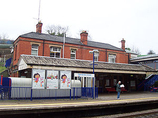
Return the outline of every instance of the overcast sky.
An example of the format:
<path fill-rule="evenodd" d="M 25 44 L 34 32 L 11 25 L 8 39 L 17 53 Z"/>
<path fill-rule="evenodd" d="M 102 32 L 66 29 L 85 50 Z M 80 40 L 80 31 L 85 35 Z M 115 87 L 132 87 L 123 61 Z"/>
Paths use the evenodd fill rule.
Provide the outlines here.
<path fill-rule="evenodd" d="M 68 36 L 72 37 L 79 38 L 79 31 L 84 30 L 88 31 L 93 41 L 108 43 L 118 47 L 122 47 L 121 46 L 120 42 L 123 37 L 126 41 L 126 47 L 134 48 L 132 47 L 138 48 L 141 54 L 147 54 L 151 50 L 158 54 L 158 0 L 41 0 L 40 18 L 43 24 L 43 33 L 46 33 L 46 27 L 49 25 L 60 25 L 64 27 L 68 25 L 69 29 Z M 14 40 L 20 35 L 29 32 L 36 31 L 36 27 L 38 15 L 39 7 L 39 0 L 0 0 L 0 35 L 7 35 L 8 38 Z"/>

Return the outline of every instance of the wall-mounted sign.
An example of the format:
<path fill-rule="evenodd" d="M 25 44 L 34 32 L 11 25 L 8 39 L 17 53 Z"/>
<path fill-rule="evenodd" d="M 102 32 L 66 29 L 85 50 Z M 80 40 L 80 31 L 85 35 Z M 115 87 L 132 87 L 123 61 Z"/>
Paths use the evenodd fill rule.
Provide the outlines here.
<path fill-rule="evenodd" d="M 47 89 L 58 89 L 58 85 L 59 73 L 58 71 L 48 70 L 47 71 Z"/>
<path fill-rule="evenodd" d="M 33 69 L 32 72 L 32 89 L 44 89 L 45 73 L 45 70 Z"/>
<path fill-rule="evenodd" d="M 71 71 L 60 71 L 60 89 L 71 89 Z"/>
<path fill-rule="evenodd" d="M 82 73 L 74 73 L 74 76 L 77 77 L 94 77 L 94 74 L 90 74 Z"/>

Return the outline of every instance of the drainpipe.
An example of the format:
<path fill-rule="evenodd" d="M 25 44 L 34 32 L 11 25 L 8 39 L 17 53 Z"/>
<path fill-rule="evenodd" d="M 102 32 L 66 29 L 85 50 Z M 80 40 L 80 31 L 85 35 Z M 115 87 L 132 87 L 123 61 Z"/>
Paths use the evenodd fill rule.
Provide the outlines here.
<path fill-rule="evenodd" d="M 42 56 L 44 56 L 44 44 L 45 40 L 43 40 L 43 52 Z"/>
<path fill-rule="evenodd" d="M 108 62 L 107 59 L 107 48 L 106 50 L 106 55 L 105 59 L 106 57 L 106 62 Z"/>
<path fill-rule="evenodd" d="M 65 33 L 64 31 L 63 42 L 63 59 L 64 57 L 64 51 L 65 39 Z"/>
<path fill-rule="evenodd" d="M 128 65 L 130 62 L 130 56 L 128 52 Z"/>

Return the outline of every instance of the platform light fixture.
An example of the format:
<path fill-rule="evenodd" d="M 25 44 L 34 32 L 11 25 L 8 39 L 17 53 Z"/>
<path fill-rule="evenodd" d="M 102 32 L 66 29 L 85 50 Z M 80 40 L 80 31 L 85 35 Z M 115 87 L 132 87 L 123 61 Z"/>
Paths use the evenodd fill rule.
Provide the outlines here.
<path fill-rule="evenodd" d="M 94 73 L 94 64 L 95 66 L 94 61 L 94 56 L 99 56 L 99 51 L 97 50 L 92 50 L 94 51 L 89 51 L 90 54 L 93 54 L 93 75 Z M 93 76 L 93 100 L 95 97 L 95 78 Z"/>

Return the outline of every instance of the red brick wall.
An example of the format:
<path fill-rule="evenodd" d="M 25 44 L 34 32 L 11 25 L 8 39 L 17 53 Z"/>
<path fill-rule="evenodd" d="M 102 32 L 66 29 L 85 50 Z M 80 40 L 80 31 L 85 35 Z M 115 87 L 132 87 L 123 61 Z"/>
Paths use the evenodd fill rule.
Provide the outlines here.
<path fill-rule="evenodd" d="M 65 44 L 64 53 L 64 57 L 66 58 L 70 58 L 71 56 L 71 49 L 76 49 L 76 59 L 87 60 L 91 60 L 93 59 L 93 55 L 89 53 L 89 51 L 95 49 L 99 50 L 99 61 L 109 62 L 108 61 L 108 54 L 111 53 L 116 54 L 116 63 L 128 63 L 128 54 L 123 51 L 118 51 L 102 49 L 90 47 L 83 45 L 85 46 L 81 46 L 72 44 Z M 33 43 L 39 44 L 38 53 L 39 56 L 43 56 L 43 41 L 41 40 L 35 39 L 21 38 L 21 37 L 15 41 L 14 44 L 15 45 L 17 45 L 17 52 L 15 47 L 14 49 L 14 54 L 13 65 L 16 65 L 19 59 L 21 54 L 24 54 L 31 55 L 31 47 Z M 63 44 L 58 42 L 45 41 L 44 44 L 44 56 L 46 56 L 50 57 L 50 45 L 54 46 L 61 47 L 61 58 L 63 58 L 63 52 L 62 54 L 63 49 L 63 47 L 62 49 Z M 15 58 L 15 54 L 16 56 L 16 61 Z"/>

